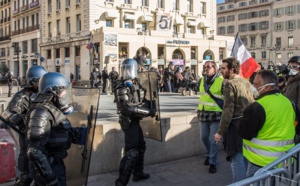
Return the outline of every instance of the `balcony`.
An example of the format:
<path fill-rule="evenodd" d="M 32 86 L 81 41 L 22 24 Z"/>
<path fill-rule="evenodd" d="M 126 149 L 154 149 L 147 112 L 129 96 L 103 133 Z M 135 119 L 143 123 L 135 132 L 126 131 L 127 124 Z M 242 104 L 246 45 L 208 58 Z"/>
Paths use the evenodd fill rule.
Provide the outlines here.
<path fill-rule="evenodd" d="M 9 40 L 11 36 L 9 35 L 5 36 L 0 37 L 0 41 L 2 41 Z"/>
<path fill-rule="evenodd" d="M 39 25 L 35 25 L 28 27 L 18 30 L 12 32 L 12 36 L 13 36 L 29 32 L 34 31 L 39 29 Z"/>
<path fill-rule="evenodd" d="M 15 9 L 13 12 L 13 14 L 18 14 L 19 13 L 19 9 Z"/>
<path fill-rule="evenodd" d="M 27 10 L 29 7 L 28 5 L 24 5 L 26 6 L 22 6 L 21 9 L 22 12 Z"/>
<path fill-rule="evenodd" d="M 29 4 L 31 5 L 28 7 L 33 8 L 35 8 L 33 7 L 39 6 L 39 1 L 35 1 Z"/>

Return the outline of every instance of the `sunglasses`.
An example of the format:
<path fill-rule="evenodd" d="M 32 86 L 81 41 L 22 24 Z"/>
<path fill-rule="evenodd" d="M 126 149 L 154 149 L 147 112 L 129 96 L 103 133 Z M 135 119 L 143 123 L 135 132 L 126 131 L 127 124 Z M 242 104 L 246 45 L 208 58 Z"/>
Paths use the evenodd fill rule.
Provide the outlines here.
<path fill-rule="evenodd" d="M 288 65 L 288 69 L 295 69 L 300 68 L 300 65 Z"/>

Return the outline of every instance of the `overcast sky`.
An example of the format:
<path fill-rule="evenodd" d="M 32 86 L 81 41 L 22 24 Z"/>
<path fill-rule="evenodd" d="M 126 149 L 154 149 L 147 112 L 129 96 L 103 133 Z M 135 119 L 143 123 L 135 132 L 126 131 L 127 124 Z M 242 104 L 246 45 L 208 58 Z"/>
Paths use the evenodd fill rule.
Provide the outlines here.
<path fill-rule="evenodd" d="M 217 0 L 217 3 L 224 3 L 226 1 L 224 0 Z"/>

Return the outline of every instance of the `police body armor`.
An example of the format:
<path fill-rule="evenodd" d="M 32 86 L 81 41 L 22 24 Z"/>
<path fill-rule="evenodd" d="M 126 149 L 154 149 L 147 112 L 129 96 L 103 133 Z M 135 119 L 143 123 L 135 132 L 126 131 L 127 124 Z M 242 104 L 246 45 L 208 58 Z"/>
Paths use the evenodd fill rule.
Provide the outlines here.
<path fill-rule="evenodd" d="M 51 100 L 51 97 L 46 98 L 40 94 L 33 102 L 30 110 L 27 115 L 26 121 L 28 126 L 27 137 L 30 141 L 28 145 L 28 151 L 27 151 L 29 160 L 34 163 L 34 168 L 32 168 L 33 177 L 35 181 L 38 185 L 53 184 L 57 182 L 57 177 L 53 171 L 51 167 L 52 163 L 61 164 L 63 165 L 63 159 L 67 157 L 67 151 L 70 147 L 73 140 L 71 130 L 71 125 L 64 114 L 56 107 L 47 101 Z"/>

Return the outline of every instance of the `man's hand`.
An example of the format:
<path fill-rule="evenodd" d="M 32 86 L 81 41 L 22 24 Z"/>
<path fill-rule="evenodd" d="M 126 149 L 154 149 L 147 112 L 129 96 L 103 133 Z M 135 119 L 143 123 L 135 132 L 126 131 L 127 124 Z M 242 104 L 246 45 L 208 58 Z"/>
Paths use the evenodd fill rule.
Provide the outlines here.
<path fill-rule="evenodd" d="M 217 133 L 216 133 L 214 137 L 214 140 L 217 142 L 221 142 L 222 136 Z"/>

